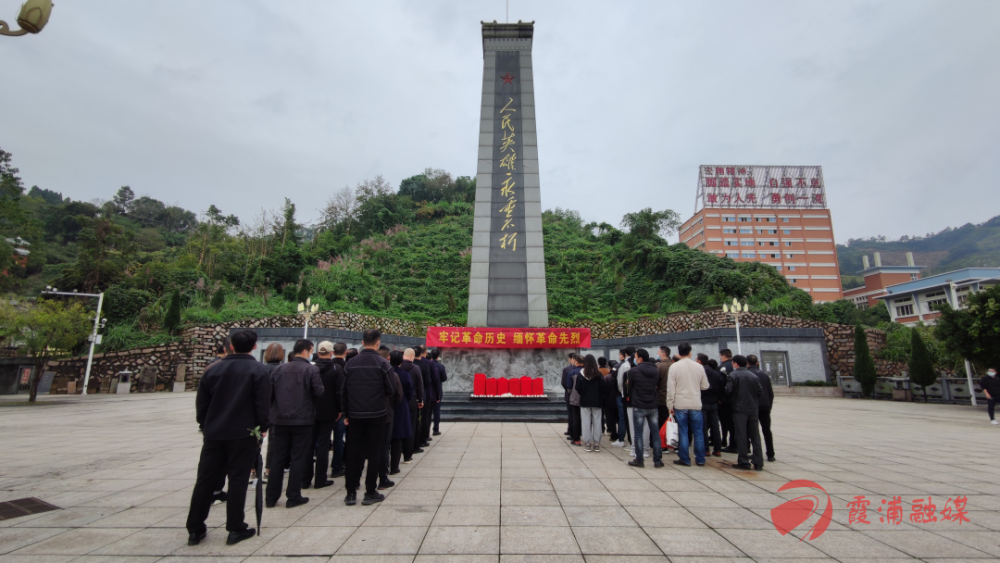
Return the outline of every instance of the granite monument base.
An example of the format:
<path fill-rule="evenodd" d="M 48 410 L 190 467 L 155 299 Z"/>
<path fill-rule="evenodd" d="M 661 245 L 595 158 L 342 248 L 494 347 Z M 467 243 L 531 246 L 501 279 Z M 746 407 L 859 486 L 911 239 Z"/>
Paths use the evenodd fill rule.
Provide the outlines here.
<path fill-rule="evenodd" d="M 448 374 L 448 379 L 443 385 L 444 392 L 456 392 L 473 393 L 474 374 L 481 373 L 493 378 L 505 377 L 509 378 L 527 376 L 534 378 L 539 377 L 544 379 L 545 393 L 562 393 L 561 378 L 563 368 L 568 364 L 566 355 L 579 351 L 575 349 L 492 349 L 470 348 L 442 348 L 441 363 L 445 364 Z"/>

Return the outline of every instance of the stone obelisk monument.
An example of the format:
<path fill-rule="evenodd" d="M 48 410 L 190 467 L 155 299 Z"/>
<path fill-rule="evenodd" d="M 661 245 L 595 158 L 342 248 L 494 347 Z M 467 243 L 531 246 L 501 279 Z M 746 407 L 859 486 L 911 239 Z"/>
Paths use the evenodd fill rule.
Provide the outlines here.
<path fill-rule="evenodd" d="M 482 327 L 548 327 L 548 322 L 540 195 L 540 189 L 531 50 L 534 23 L 501 24 L 482 22 L 484 70 L 469 304 L 467 326 Z"/>

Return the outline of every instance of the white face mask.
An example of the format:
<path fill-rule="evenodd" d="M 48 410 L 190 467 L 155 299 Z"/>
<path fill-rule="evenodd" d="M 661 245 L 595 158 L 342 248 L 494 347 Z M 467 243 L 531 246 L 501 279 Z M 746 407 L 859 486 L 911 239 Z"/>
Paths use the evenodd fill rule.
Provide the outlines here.
<path fill-rule="evenodd" d="M 992 370 L 987 371 L 987 375 L 991 377 L 995 377 L 996 375 L 996 371 Z"/>

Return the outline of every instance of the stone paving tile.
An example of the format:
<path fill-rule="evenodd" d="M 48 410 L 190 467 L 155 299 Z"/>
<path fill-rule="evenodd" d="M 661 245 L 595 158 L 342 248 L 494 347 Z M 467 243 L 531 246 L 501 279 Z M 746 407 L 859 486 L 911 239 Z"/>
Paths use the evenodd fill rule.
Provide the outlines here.
<path fill-rule="evenodd" d="M 433 526 L 500 526 L 500 507 L 480 505 L 481 506 L 440 506 L 437 511 L 431 524 Z"/>
<path fill-rule="evenodd" d="M 592 554 L 607 555 L 662 555 L 661 551 L 641 528 L 623 528 L 615 529 L 613 533 L 606 533 L 604 528 L 579 528 L 573 527 L 573 531 L 584 555 Z"/>
<path fill-rule="evenodd" d="M 442 555 L 461 554 L 486 554 L 495 556 L 499 549 L 500 526 L 480 527 L 459 526 L 461 527 L 430 527 L 420 548 L 419 554 L 438 554 Z"/>
<path fill-rule="evenodd" d="M 683 528 L 644 528 L 649 537 L 654 541 L 664 554 L 671 557 L 678 556 L 724 557 L 741 556 L 742 552 L 717 532 L 709 529 Z"/>
<path fill-rule="evenodd" d="M 988 553 L 948 538 L 943 535 L 914 530 L 912 531 L 879 531 L 863 532 L 867 535 L 910 556 L 921 558 L 954 558 L 965 557 L 969 558 L 984 557 L 991 557 Z"/>
<path fill-rule="evenodd" d="M 64 532 L 19 550 L 17 554 L 38 555 L 67 555 L 72 554 L 85 555 L 139 531 L 139 529 L 91 529 L 80 528 Z"/>
<path fill-rule="evenodd" d="M 516 526 L 502 526 L 500 533 L 500 554 L 532 554 L 539 555 L 562 554 L 577 554 L 581 553 L 574 535 L 570 527 Z"/>
<path fill-rule="evenodd" d="M 276 556 L 291 555 L 295 556 L 318 555 L 332 556 L 357 529 L 350 527 L 297 527 L 295 528 L 287 528 L 255 552 L 255 556 Z"/>
<path fill-rule="evenodd" d="M 424 527 L 397 527 L 392 529 L 391 541 L 387 541 L 386 529 L 377 527 L 360 527 L 350 537 L 337 552 L 337 555 L 416 555 L 428 529 Z"/>
<path fill-rule="evenodd" d="M 561 506 L 560 500 L 554 491 L 549 490 L 545 491 L 503 491 L 501 495 L 501 505 L 526 506 Z"/>
<path fill-rule="evenodd" d="M 638 526 L 634 518 L 621 506 L 601 506 L 597 507 L 587 506 L 564 506 L 563 510 L 570 526 L 577 527 L 599 527 L 604 528 L 627 527 L 634 527 Z M 604 533 L 614 534 L 614 531 L 607 531 Z"/>
<path fill-rule="evenodd" d="M 570 526 L 562 507 L 556 506 L 502 506 L 501 511 L 501 525 L 506 526 Z"/>

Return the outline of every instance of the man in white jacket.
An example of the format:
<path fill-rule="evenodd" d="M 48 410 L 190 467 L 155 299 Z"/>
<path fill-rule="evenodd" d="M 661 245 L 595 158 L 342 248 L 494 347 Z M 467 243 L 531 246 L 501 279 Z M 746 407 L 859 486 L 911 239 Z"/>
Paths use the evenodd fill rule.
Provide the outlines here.
<path fill-rule="evenodd" d="M 679 459 L 673 462 L 678 465 L 691 466 L 689 448 L 689 425 L 694 437 L 695 460 L 698 466 L 705 466 L 705 446 L 702 413 L 701 391 L 709 389 L 710 385 L 703 366 L 691 359 L 692 346 L 686 342 L 678 345 L 678 354 L 682 357 L 670 367 L 668 375 L 667 400 L 667 409 L 677 423 L 679 436 L 678 453 Z"/>

